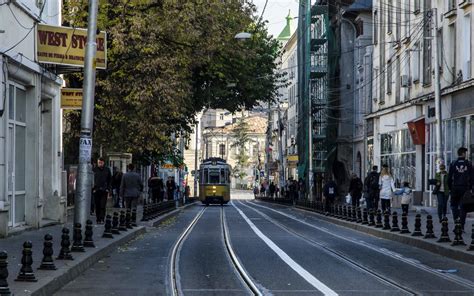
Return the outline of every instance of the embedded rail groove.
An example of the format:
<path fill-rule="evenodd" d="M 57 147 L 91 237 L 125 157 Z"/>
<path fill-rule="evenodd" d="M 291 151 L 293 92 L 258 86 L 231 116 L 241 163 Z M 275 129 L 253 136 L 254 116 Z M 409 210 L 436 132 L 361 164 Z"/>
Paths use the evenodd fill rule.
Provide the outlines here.
<path fill-rule="evenodd" d="M 291 234 L 300 238 L 310 244 L 321 249 L 330 255 L 366 273 L 380 281 L 401 291 L 409 295 L 418 295 L 418 293 L 394 281 L 385 278 L 378 274 L 378 272 L 359 263 L 351 259 L 347 256 L 328 247 L 323 244 L 312 239 L 295 231 L 284 225 L 257 209 L 241 202 L 240 204 L 246 207 L 251 209 L 260 215 L 268 221 L 273 223 L 287 232 Z"/>

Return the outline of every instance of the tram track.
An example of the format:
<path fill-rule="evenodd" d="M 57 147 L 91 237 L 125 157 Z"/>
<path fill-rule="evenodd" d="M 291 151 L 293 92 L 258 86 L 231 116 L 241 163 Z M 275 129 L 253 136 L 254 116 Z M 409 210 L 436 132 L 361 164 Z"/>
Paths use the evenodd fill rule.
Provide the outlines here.
<path fill-rule="evenodd" d="M 223 244 L 230 263 L 236 274 L 236 276 L 239 276 L 243 287 L 245 287 L 251 295 L 259 296 L 263 295 L 257 287 L 240 262 L 232 247 L 226 220 L 224 207 L 220 207 L 220 226 Z M 180 296 L 184 295 L 181 287 L 179 275 L 179 260 L 180 252 L 187 238 L 188 238 L 208 207 L 204 207 L 190 223 L 180 236 L 172 248 L 170 264 L 170 271 L 171 291 L 173 296 Z"/>
<path fill-rule="evenodd" d="M 320 249 L 326 253 L 334 258 L 343 262 L 373 277 L 379 281 L 400 291 L 407 295 L 419 295 L 419 293 L 409 288 L 389 279 L 382 277 L 378 272 L 355 261 L 340 252 L 334 250 L 317 241 L 306 236 L 286 226 L 262 212 L 240 201 L 240 205 L 241 205 L 250 209 L 254 211 L 268 221 L 272 223 L 290 234 L 299 238 L 313 246 Z"/>
<path fill-rule="evenodd" d="M 441 279 L 446 280 L 471 290 L 474 290 L 474 284 L 472 281 L 450 274 L 441 273 L 425 265 L 410 259 L 404 257 L 399 254 L 375 246 L 352 238 L 339 235 L 321 226 L 314 225 L 305 221 L 302 221 L 293 216 L 275 209 L 252 202 L 247 202 L 255 207 L 249 207 L 255 211 L 262 212 L 254 208 L 257 207 L 271 211 L 304 225 L 323 232 L 337 238 L 362 247 L 367 248 L 380 254 L 386 256 L 423 271 L 438 277 Z M 271 219 L 276 223 L 281 224 L 274 219 L 270 217 L 268 218 Z M 323 246 L 329 250 L 329 248 L 323 245 Z M 347 255 L 341 254 L 343 256 L 347 257 Z M 315 219 L 320 220 L 319 218 L 315 217 Z M 247 205 L 242 203 L 242 205 L 247 206 Z M 353 259 L 347 258 L 351 261 Z M 263 213 L 261 213 L 264 215 L 269 216 Z"/>

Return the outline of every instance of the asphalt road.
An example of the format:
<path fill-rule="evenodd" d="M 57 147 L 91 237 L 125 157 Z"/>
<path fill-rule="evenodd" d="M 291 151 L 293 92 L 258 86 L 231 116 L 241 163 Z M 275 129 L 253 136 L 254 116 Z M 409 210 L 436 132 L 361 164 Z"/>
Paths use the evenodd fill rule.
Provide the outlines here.
<path fill-rule="evenodd" d="M 178 214 L 165 220 L 157 228 L 150 228 L 146 234 L 125 246 L 121 247 L 86 271 L 55 295 L 173 295 L 174 290 L 180 295 L 268 295 L 474 295 L 474 266 L 446 258 L 409 246 L 375 237 L 334 225 L 319 219 L 314 214 L 282 206 L 253 201 L 250 192 L 237 191 L 232 194 L 233 202 L 224 207 L 195 205 L 185 209 Z M 452 274 L 446 270 L 456 270 Z"/>

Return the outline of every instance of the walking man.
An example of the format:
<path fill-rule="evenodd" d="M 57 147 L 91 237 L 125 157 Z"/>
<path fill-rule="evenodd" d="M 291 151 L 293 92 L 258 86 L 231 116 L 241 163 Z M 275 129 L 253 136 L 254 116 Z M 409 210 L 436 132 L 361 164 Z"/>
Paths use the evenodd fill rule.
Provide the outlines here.
<path fill-rule="evenodd" d="M 123 175 L 121 184 L 120 189 L 120 194 L 125 201 L 126 209 L 132 209 L 136 208 L 138 200 L 140 193 L 143 189 L 143 185 L 139 174 L 134 171 L 135 168 L 133 164 L 129 164 L 127 167 L 128 171 Z"/>
<path fill-rule="evenodd" d="M 123 174 L 117 167 L 114 167 L 113 169 L 112 184 L 112 189 L 114 201 L 114 207 L 116 208 L 120 208 L 121 203 L 120 202 L 120 197 L 119 193 L 121 182 L 121 181 Z"/>
<path fill-rule="evenodd" d="M 102 224 L 104 223 L 106 208 L 107 199 L 110 193 L 111 185 L 111 173 L 108 167 L 105 166 L 105 161 L 102 157 L 98 159 L 97 164 L 93 171 L 94 173 L 94 182 L 93 191 L 97 224 Z"/>
<path fill-rule="evenodd" d="M 176 188 L 176 184 L 173 178 L 172 177 L 168 177 L 168 179 L 166 183 L 167 195 L 168 200 L 174 200 L 174 195 Z"/>
<path fill-rule="evenodd" d="M 467 148 L 462 147 L 457 150 L 458 159 L 451 164 L 449 169 L 448 178 L 448 186 L 451 193 L 451 201 L 450 203 L 453 215 L 454 222 L 458 218 L 460 218 L 463 229 L 465 221 L 467 212 L 463 209 L 463 205 L 461 203 L 462 199 L 465 194 L 470 194 L 474 186 L 474 171 L 471 162 L 466 159 Z"/>
<path fill-rule="evenodd" d="M 349 191 L 351 195 L 351 202 L 353 207 L 359 207 L 359 203 L 362 196 L 363 185 L 361 179 L 354 173 L 353 173 L 349 188 Z"/>
<path fill-rule="evenodd" d="M 378 208 L 379 198 L 380 187 L 379 186 L 379 180 L 378 165 L 377 167 L 376 165 L 372 167 L 372 171 L 368 174 L 364 181 L 365 187 L 367 194 L 366 202 L 367 204 L 367 209 L 374 209 L 375 212 Z"/>
<path fill-rule="evenodd" d="M 336 199 L 338 193 L 337 190 L 337 185 L 334 180 L 330 177 L 329 177 L 327 182 L 324 186 L 323 190 L 325 210 L 326 213 L 332 212 L 332 206 L 333 206 Z"/>

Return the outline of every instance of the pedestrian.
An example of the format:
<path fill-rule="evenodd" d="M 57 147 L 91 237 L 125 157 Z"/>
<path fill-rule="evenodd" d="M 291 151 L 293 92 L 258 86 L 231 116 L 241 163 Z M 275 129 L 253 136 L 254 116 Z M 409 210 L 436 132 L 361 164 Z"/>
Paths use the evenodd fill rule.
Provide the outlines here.
<path fill-rule="evenodd" d="M 372 171 L 368 174 L 364 181 L 365 188 L 366 194 L 367 192 L 366 199 L 367 209 L 373 209 L 375 212 L 378 208 L 380 190 L 379 185 L 379 180 L 378 165 L 377 167 L 376 165 L 372 167 Z"/>
<path fill-rule="evenodd" d="M 174 195 L 176 188 L 176 184 L 173 178 L 169 176 L 166 183 L 167 197 L 168 200 L 174 200 Z"/>
<path fill-rule="evenodd" d="M 349 188 L 349 191 L 351 195 L 352 202 L 352 206 L 355 207 L 359 207 L 360 205 L 359 203 L 362 196 L 363 184 L 361 180 L 357 175 L 358 174 L 353 173 Z"/>
<path fill-rule="evenodd" d="M 392 194 L 395 190 L 394 184 L 394 180 L 390 172 L 388 165 L 384 164 L 380 175 L 379 182 L 380 192 L 380 196 L 382 211 L 384 214 L 387 210 L 390 213 L 391 200 Z"/>
<path fill-rule="evenodd" d="M 276 186 L 275 188 L 274 182 L 271 182 L 269 186 L 269 190 L 270 198 L 272 198 L 273 199 L 275 194 Z"/>
<path fill-rule="evenodd" d="M 113 169 L 112 184 L 112 189 L 114 206 L 115 208 L 119 208 L 121 207 L 119 190 L 120 190 L 121 181 L 123 174 L 117 167 L 114 167 Z"/>
<path fill-rule="evenodd" d="M 443 218 L 445 218 L 447 214 L 447 204 L 449 197 L 448 173 L 444 164 L 440 164 L 440 170 L 435 176 L 436 181 L 436 185 L 433 191 L 437 196 L 437 206 L 439 222 L 441 223 Z"/>
<path fill-rule="evenodd" d="M 325 212 L 330 212 L 335 201 L 337 197 L 338 192 L 337 189 L 337 185 L 334 180 L 330 177 L 328 177 L 328 182 L 324 185 L 323 190 L 324 202 L 325 208 Z"/>
<path fill-rule="evenodd" d="M 402 188 L 394 193 L 395 195 L 400 196 L 401 194 L 402 198 L 401 201 L 402 213 L 408 214 L 409 206 L 410 202 L 411 203 L 413 192 L 411 188 L 410 187 L 410 183 L 406 181 L 403 184 L 403 188 Z"/>
<path fill-rule="evenodd" d="M 452 211 L 454 221 L 459 218 L 461 219 L 461 224 L 464 229 L 464 222 L 465 224 L 466 214 L 468 209 L 464 210 L 463 205 L 460 203 L 466 193 L 470 195 L 473 189 L 474 185 L 474 171 L 471 162 L 466 159 L 467 148 L 462 147 L 457 150 L 458 159 L 451 164 L 449 169 L 448 178 L 448 186 L 451 196 L 451 201 L 450 203 Z"/>
<path fill-rule="evenodd" d="M 263 183 L 261 185 L 260 191 L 260 195 L 261 197 L 265 197 L 265 187 Z"/>
<path fill-rule="evenodd" d="M 163 183 L 161 179 L 159 177 L 155 176 L 151 176 L 148 180 L 149 195 L 151 196 L 151 199 L 153 203 L 156 203 L 161 202 L 160 197 L 163 187 Z"/>
<path fill-rule="evenodd" d="M 111 182 L 112 176 L 109 168 L 105 166 L 105 162 L 104 158 L 100 157 L 97 162 L 97 166 L 93 169 L 94 177 L 94 181 L 93 192 L 95 207 L 96 216 L 96 220 L 97 224 L 102 224 L 104 223 L 106 208 L 107 199 L 110 194 L 111 188 Z"/>
<path fill-rule="evenodd" d="M 120 189 L 120 194 L 125 201 L 125 205 L 127 209 L 135 209 L 137 205 L 139 196 L 141 191 L 143 190 L 143 186 L 140 175 L 134 171 L 135 169 L 134 164 L 130 163 L 127 167 L 127 172 L 123 175 L 121 184 Z"/>
<path fill-rule="evenodd" d="M 255 185 L 253 189 L 254 197 L 257 198 L 259 193 L 259 190 L 257 185 Z"/>
<path fill-rule="evenodd" d="M 305 191 L 306 193 L 305 183 L 303 179 L 301 178 L 299 178 L 299 180 L 297 184 L 298 188 L 298 196 L 299 200 L 301 200 L 305 198 Z"/>

